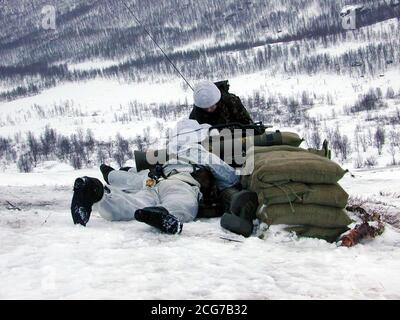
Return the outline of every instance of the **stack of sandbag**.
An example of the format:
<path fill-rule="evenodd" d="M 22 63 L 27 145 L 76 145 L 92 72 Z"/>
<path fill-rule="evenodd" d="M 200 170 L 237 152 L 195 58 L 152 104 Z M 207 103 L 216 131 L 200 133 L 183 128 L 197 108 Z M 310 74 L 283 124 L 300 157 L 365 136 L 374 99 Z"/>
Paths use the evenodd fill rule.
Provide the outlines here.
<path fill-rule="evenodd" d="M 296 232 L 300 236 L 321 238 L 331 242 L 335 241 L 340 235 L 348 230 L 348 225 L 352 223 L 345 209 L 348 199 L 348 195 L 338 183 L 347 171 L 343 170 L 338 164 L 326 158 L 301 148 L 288 146 L 274 146 L 270 147 L 254 147 L 254 170 L 251 176 L 247 178 L 247 188 L 257 193 L 260 205 L 257 215 L 260 220 L 270 225 L 284 224 L 288 226 L 287 230 Z"/>

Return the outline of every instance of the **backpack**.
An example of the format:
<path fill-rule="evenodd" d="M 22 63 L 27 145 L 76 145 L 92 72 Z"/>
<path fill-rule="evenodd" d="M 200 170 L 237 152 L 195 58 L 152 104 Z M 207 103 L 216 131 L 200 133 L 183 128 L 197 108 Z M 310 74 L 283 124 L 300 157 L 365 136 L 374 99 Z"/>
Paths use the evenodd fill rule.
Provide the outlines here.
<path fill-rule="evenodd" d="M 229 81 L 227 80 L 222 80 L 224 81 L 219 81 L 214 83 L 221 92 L 221 94 L 229 94 L 229 87 L 230 89 Z"/>

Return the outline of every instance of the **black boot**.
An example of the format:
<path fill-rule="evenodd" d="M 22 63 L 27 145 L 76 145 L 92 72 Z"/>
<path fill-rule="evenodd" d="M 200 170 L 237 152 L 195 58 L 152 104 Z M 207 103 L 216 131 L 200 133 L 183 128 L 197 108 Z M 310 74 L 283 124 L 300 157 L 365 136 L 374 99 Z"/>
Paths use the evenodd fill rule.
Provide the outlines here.
<path fill-rule="evenodd" d="M 229 213 L 225 213 L 221 219 L 220 223 L 222 227 L 234 233 L 242 235 L 248 237 L 252 234 L 253 230 L 253 221 L 256 217 L 256 213 L 258 206 L 258 198 L 256 193 L 247 190 L 243 190 L 233 195 L 232 199 Z"/>
<path fill-rule="evenodd" d="M 148 207 L 146 208 L 137 210 L 135 213 L 135 219 L 138 221 L 143 222 L 160 230 L 163 232 L 170 234 L 177 234 L 181 233 L 183 227 L 183 223 L 179 221 L 176 217 L 172 215 L 163 207 Z"/>
<path fill-rule="evenodd" d="M 75 180 L 74 187 L 74 192 L 71 204 L 71 212 L 74 224 L 80 224 L 85 226 L 89 220 L 92 209 L 93 204 L 101 200 L 104 193 L 104 189 L 103 185 L 99 179 L 87 177 L 83 177 Z"/>
<path fill-rule="evenodd" d="M 102 173 L 103 177 L 107 184 L 109 184 L 108 176 L 110 172 L 114 171 L 115 169 L 110 166 L 106 165 L 107 164 L 103 164 L 100 166 L 100 170 Z"/>
<path fill-rule="evenodd" d="M 242 189 L 241 190 L 241 186 L 235 186 L 227 188 L 220 192 L 219 199 L 218 199 L 220 203 L 221 203 L 224 209 L 224 212 L 229 212 L 232 201 L 234 195 L 239 193 Z"/>

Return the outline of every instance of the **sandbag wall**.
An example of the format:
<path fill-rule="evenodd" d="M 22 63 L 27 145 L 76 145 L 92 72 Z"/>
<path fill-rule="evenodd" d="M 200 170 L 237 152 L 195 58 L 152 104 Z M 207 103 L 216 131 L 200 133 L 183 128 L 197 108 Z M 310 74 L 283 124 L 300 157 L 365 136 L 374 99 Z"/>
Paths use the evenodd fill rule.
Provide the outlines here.
<path fill-rule="evenodd" d="M 346 173 L 338 164 L 326 158 L 301 148 L 288 146 L 274 146 L 270 147 L 254 147 L 254 170 L 252 175 L 247 178 L 247 189 L 257 192 L 260 205 L 257 215 L 260 220 L 270 225 L 282 224 L 287 225 L 287 230 L 296 232 L 299 236 L 314 237 L 333 242 L 343 233 L 348 230 L 348 225 L 352 223 L 345 209 L 348 199 L 348 195 L 338 183 Z"/>

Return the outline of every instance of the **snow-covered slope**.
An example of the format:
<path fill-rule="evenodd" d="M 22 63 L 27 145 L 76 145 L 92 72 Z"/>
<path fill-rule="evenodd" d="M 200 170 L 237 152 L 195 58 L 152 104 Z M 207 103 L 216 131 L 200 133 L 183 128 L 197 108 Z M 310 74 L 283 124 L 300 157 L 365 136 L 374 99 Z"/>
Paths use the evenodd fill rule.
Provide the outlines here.
<path fill-rule="evenodd" d="M 136 133 L 140 133 L 148 126 L 153 126 L 157 120 L 148 113 L 146 121 L 140 121 L 136 119 L 130 123 L 122 124 L 114 119 L 121 114 L 129 112 L 130 103 L 138 103 L 150 106 L 156 106 L 163 103 L 177 105 L 184 103 L 189 97 L 189 93 L 184 91 L 176 80 L 168 83 L 134 83 L 128 84 L 115 81 L 99 80 L 93 80 L 88 82 L 64 84 L 48 90 L 38 95 L 0 104 L 0 136 L 7 137 L 19 132 L 24 133 L 29 130 L 40 134 L 46 126 L 56 128 L 60 133 L 69 134 L 76 132 L 78 128 L 91 129 L 98 138 L 105 139 L 112 137 L 118 132 L 128 137 L 134 137 Z M 68 106 L 68 110 L 63 115 L 53 111 L 56 106 Z"/>
<path fill-rule="evenodd" d="M 0 79 L 0 299 L 125 299 L 400 299 L 400 167 L 400 137 L 399 20 L 384 12 L 377 21 L 355 31 L 342 32 L 338 27 L 340 3 L 312 0 L 271 1 L 264 3 L 249 0 L 245 9 L 241 0 L 224 2 L 211 0 L 196 2 L 145 0 L 136 1 L 140 15 L 192 84 L 204 77 L 215 81 L 229 78 L 232 92 L 240 96 L 257 120 L 261 120 L 277 129 L 297 132 L 305 138 L 304 147 L 314 147 L 327 137 L 334 150 L 333 159 L 351 171 L 340 183 L 350 195 L 380 206 L 393 218 L 382 236 L 348 249 L 316 239 L 300 239 L 276 226 L 266 230 L 262 224 L 249 239 L 238 237 L 221 229 L 219 219 L 199 220 L 185 225 L 181 236 L 166 236 L 138 222 L 109 223 L 94 212 L 87 228 L 73 226 L 69 211 L 73 181 L 80 176 L 101 177 L 97 164 L 104 162 L 115 165 L 116 135 L 121 134 L 131 151 L 142 146 L 138 136 L 149 138 L 148 147 L 157 148 L 163 140 L 166 128 L 173 126 L 180 117 L 187 117 L 192 103 L 192 93 L 148 39 L 125 11 L 117 5 L 108 7 L 97 1 L 59 1 L 62 22 L 53 40 L 51 32 L 32 34 L 30 27 L 42 0 L 35 7 L 31 1 L 20 0 L 30 11 L 11 1 L 0 14 L 3 23 L 0 32 L 0 55 L 2 59 Z M 73 148 L 91 143 L 83 138 L 89 128 L 98 143 L 84 156 Z M 351 110 L 360 100 L 369 106 L 370 98 L 362 99 L 372 90 L 376 105 L 367 110 Z M 43 135 L 45 128 L 55 129 L 60 136 L 49 140 Z M 40 148 L 46 144 L 60 149 L 45 154 Z M 29 65 L 44 60 L 56 68 L 51 72 L 46 65 Z M 125 150 L 124 165 L 133 165 L 133 160 Z M 345 155 L 338 144 L 347 141 Z M 104 20 L 109 22 L 109 29 L 103 29 Z M 19 69 L 13 66 L 18 63 L 27 64 Z M 79 166 L 79 155 L 86 159 Z"/>

